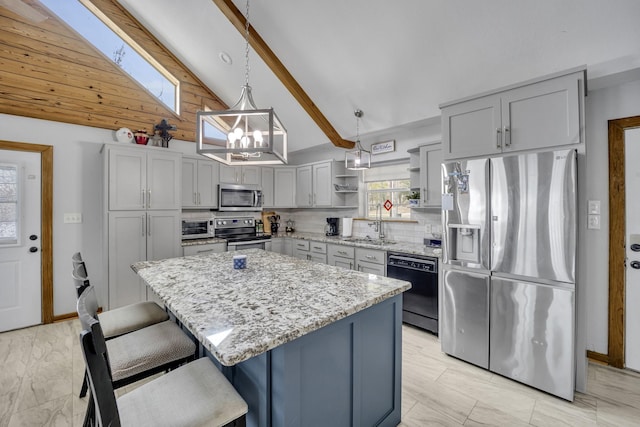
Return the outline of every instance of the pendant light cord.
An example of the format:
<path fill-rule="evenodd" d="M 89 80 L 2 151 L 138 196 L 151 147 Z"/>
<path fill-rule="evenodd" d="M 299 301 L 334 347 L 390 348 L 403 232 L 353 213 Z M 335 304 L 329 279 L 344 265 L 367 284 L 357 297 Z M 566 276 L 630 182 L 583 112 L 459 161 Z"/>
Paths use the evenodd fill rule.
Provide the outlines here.
<path fill-rule="evenodd" d="M 249 29 L 250 25 L 249 20 L 249 0 L 247 0 L 246 3 L 245 29 L 245 40 L 246 44 L 245 55 L 245 86 L 249 86 L 249 73 L 250 69 L 249 60 Z"/>

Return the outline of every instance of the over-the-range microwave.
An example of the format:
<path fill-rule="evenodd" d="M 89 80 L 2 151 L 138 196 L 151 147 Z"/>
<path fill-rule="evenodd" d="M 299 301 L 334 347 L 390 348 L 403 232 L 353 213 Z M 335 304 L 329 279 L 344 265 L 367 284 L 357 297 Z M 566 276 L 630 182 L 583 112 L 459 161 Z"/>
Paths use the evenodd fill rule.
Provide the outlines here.
<path fill-rule="evenodd" d="M 239 184 L 220 184 L 218 197 L 219 211 L 262 211 L 263 199 L 261 186 L 257 185 Z"/>

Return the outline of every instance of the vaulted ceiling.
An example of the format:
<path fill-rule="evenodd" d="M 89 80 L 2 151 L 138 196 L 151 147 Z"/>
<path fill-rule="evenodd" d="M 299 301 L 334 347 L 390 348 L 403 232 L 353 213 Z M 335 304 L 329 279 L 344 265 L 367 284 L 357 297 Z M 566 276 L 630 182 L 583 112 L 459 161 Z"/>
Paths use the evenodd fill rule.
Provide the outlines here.
<path fill-rule="evenodd" d="M 640 3 L 636 0 L 403 0 L 333 0 L 311 1 L 289 0 L 252 0 L 250 4 L 250 22 L 341 135 L 352 138 L 355 133 L 354 108 L 361 108 L 365 114 L 361 122 L 361 132 L 372 132 L 425 120 L 439 115 L 438 104 L 576 66 L 587 64 L 589 77 L 640 67 Z M 211 0 L 118 0 L 205 83 L 228 104 L 235 102 L 244 79 L 244 41 Z M 296 150 L 328 142 L 325 136 L 257 56 L 252 53 L 250 78 L 257 106 L 273 106 L 289 130 L 291 150 Z M 218 57 L 222 51 L 234 58 L 230 67 Z M 234 0 L 239 10 L 245 11 L 245 1 Z"/>
<path fill-rule="evenodd" d="M 636 0 L 331 0 L 313 1 L 286 0 L 250 0 L 250 22 L 340 135 L 349 140 L 355 135 L 354 108 L 362 109 L 361 133 L 369 133 L 431 120 L 439 116 L 438 104 L 580 65 L 587 65 L 589 78 L 640 68 L 640 2 Z M 245 79 L 244 40 L 212 0 L 113 0 L 121 4 L 206 85 L 228 105 L 235 104 Z M 289 131 L 290 150 L 295 151 L 330 142 L 328 138 L 260 58 L 251 51 L 250 81 L 257 107 L 273 106 Z M 232 65 L 224 63 L 219 56 L 223 51 L 233 59 Z M 244 12 L 246 1 L 234 0 L 236 7 Z"/>

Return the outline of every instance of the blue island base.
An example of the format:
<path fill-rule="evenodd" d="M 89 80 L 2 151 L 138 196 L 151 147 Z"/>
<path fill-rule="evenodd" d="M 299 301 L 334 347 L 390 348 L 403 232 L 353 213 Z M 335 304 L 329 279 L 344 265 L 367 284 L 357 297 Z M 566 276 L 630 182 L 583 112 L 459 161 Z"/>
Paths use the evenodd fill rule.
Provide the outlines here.
<path fill-rule="evenodd" d="M 398 295 L 232 367 L 222 367 L 223 371 L 248 404 L 247 425 L 252 427 L 287 426 L 293 427 L 386 426 L 397 426 L 401 420 L 402 295 Z"/>

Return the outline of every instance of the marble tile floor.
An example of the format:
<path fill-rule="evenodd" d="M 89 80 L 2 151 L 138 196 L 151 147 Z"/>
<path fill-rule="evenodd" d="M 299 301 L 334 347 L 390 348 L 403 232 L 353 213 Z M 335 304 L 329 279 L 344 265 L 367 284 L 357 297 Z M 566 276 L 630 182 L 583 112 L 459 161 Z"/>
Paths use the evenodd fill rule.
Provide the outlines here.
<path fill-rule="evenodd" d="M 575 402 L 570 403 L 478 368 L 441 353 L 439 343 L 434 336 L 406 325 L 403 329 L 403 370 L 402 427 L 445 426 L 640 426 L 640 375 L 593 364 L 589 365 L 588 394 L 576 394 Z M 0 333 L 0 426 L 81 426 L 87 399 L 78 398 L 84 367 L 78 339 L 80 327 L 76 320 Z M 135 388 L 135 384 L 124 388 L 123 393 Z"/>

